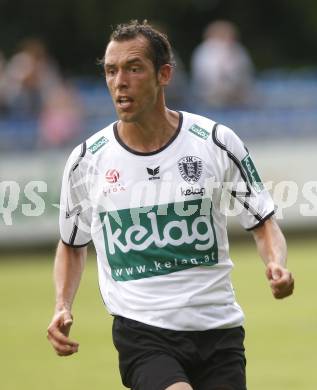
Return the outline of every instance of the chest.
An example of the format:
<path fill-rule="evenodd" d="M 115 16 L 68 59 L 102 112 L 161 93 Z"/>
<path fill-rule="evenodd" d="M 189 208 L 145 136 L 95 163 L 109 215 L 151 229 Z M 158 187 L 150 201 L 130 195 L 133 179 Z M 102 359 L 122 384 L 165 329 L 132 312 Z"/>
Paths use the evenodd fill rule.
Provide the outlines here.
<path fill-rule="evenodd" d="M 207 149 L 199 148 L 199 145 L 193 144 L 177 148 L 173 153 L 161 153 L 148 156 L 140 156 L 129 153 L 122 153 L 114 152 L 101 156 L 95 165 L 95 172 L 94 179 L 90 181 L 90 197 L 97 206 L 105 211 L 123 209 L 128 209 L 181 202 L 202 199 L 210 195 L 210 184 L 221 181 L 223 177 L 223 168 L 216 155 Z"/>

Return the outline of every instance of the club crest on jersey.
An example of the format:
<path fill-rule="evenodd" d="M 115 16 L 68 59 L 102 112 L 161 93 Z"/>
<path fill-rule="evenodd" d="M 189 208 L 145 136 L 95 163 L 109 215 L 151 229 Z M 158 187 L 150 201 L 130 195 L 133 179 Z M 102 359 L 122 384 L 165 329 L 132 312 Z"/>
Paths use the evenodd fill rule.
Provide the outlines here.
<path fill-rule="evenodd" d="M 195 183 L 200 179 L 202 172 L 202 168 L 203 164 L 201 159 L 197 157 L 193 156 L 185 156 L 178 161 L 178 168 L 181 175 L 184 180 L 190 184 L 194 184 Z"/>

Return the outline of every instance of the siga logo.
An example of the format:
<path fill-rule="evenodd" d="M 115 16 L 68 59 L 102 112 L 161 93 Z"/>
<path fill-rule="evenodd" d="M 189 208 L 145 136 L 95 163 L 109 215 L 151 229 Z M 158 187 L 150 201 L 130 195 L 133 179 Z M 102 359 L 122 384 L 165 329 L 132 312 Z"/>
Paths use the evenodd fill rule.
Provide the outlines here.
<path fill-rule="evenodd" d="M 118 181 L 120 176 L 118 171 L 115 169 L 109 169 L 108 171 L 107 169 L 106 175 L 105 177 L 107 182 L 112 184 L 117 182 Z"/>

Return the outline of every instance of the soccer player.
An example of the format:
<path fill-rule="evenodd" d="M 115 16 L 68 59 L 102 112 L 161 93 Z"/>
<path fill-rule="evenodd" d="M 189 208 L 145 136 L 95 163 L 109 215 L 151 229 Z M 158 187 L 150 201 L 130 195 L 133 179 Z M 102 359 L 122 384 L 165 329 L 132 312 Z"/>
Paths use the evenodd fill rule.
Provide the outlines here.
<path fill-rule="evenodd" d="M 275 298 L 283 298 L 293 293 L 294 281 L 286 266 L 286 242 L 273 216 L 274 207 L 271 197 L 262 184 L 248 151 L 232 130 L 207 118 L 185 112 L 173 111 L 165 106 L 164 91 L 172 76 L 173 60 L 170 45 L 166 37 L 146 23 L 132 22 L 116 27 L 105 50 L 104 63 L 106 80 L 119 119 L 105 128 L 74 149 L 67 162 L 62 183 L 60 222 L 61 239 L 58 245 L 54 270 L 56 293 L 55 313 L 48 329 L 48 337 L 58 355 L 65 356 L 78 352 L 78 343 L 68 337 L 73 322 L 71 309 L 84 267 L 88 243 L 92 240 L 97 252 L 100 291 L 107 309 L 113 316 L 113 341 L 119 353 L 119 364 L 123 385 L 134 390 L 194 390 L 246 389 L 245 369 L 243 313 L 236 301 L 230 279 L 232 263 L 229 257 L 225 210 L 229 194 L 235 201 L 235 210 L 243 227 L 252 231 L 257 247 L 266 267 L 266 275 Z"/>

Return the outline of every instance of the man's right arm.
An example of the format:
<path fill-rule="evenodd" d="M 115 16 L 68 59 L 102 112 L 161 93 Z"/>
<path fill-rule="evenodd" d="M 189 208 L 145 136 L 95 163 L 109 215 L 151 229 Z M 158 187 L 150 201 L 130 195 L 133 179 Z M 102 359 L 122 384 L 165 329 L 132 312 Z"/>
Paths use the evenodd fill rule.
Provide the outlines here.
<path fill-rule="evenodd" d="M 48 328 L 48 338 L 58 355 L 63 356 L 70 355 L 78 351 L 78 343 L 70 340 L 68 336 L 73 320 L 71 312 L 72 305 L 79 285 L 84 268 L 87 255 L 87 247 L 83 247 L 77 248 L 65 245 L 61 240 L 57 248 L 55 260 L 54 273 L 54 278 L 56 297 L 55 313 L 51 322 Z"/>

